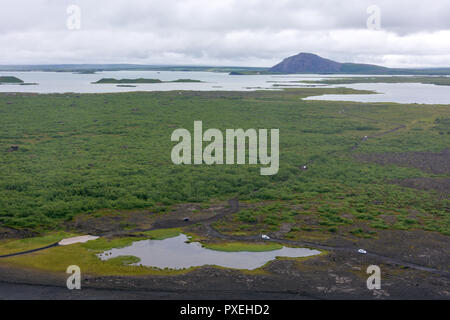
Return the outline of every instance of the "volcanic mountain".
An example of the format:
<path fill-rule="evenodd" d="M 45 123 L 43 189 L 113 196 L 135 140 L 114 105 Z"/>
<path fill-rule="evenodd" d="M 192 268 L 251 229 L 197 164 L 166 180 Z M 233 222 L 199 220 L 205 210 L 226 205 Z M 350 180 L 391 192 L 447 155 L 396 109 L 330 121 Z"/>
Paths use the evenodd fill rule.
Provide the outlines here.
<path fill-rule="evenodd" d="M 299 53 L 299 54 L 286 58 L 281 62 L 269 69 L 269 72 L 280 73 L 351 73 L 374 74 L 386 74 L 391 72 L 396 72 L 396 69 L 392 69 L 375 65 L 350 63 L 341 63 L 323 58 L 315 54 L 309 53 Z"/>

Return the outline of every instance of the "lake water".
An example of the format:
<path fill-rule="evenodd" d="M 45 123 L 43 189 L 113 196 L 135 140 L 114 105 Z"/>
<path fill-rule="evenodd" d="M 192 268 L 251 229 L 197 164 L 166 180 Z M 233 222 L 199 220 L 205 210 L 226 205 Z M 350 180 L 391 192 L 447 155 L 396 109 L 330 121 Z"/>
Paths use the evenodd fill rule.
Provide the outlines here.
<path fill-rule="evenodd" d="M 237 269 L 245 269 L 252 270 L 260 267 L 277 257 L 305 257 L 320 254 L 320 251 L 304 248 L 293 248 L 283 247 L 282 249 L 262 252 L 226 252 L 213 250 L 205 248 L 198 242 L 187 243 L 188 237 L 182 233 L 179 236 L 162 240 L 145 240 L 133 242 L 133 244 L 127 247 L 109 250 L 98 255 L 99 259 L 106 260 L 120 256 L 135 256 L 142 260 L 134 265 L 140 265 L 161 268 L 180 269 L 208 265 L 213 265 Z"/>
<path fill-rule="evenodd" d="M 340 95 L 333 95 L 329 94 L 325 95 L 315 96 L 305 98 L 304 100 L 316 100 L 339 101 L 373 102 L 387 102 L 408 103 L 431 104 L 450 104 L 450 86 L 439 86 L 431 84 L 409 83 L 366 83 L 362 84 L 348 84 L 336 86 L 334 87 L 344 87 L 362 90 L 371 90 L 377 92 L 377 94 L 362 94 Z"/>
<path fill-rule="evenodd" d="M 0 72 L 1 76 L 15 76 L 27 83 L 38 83 L 38 85 L 0 85 L 0 92 L 24 92 L 47 93 L 63 93 L 67 92 L 86 93 L 99 93 L 118 92 L 141 91 L 160 91 L 183 90 L 214 91 L 241 91 L 261 89 L 275 89 L 269 81 L 292 79 L 296 80 L 297 78 L 289 76 L 279 76 L 278 78 L 270 75 L 242 75 L 234 76 L 227 73 L 207 72 L 159 71 L 107 71 L 94 74 L 78 74 L 67 72 L 39 72 Z M 164 83 L 142 84 L 132 84 L 137 87 L 119 87 L 115 84 L 92 84 L 102 78 L 131 79 L 141 78 L 154 79 L 159 79 L 163 81 L 171 81 L 179 79 L 190 79 L 204 81 L 201 83 Z M 323 78 L 316 75 L 305 75 L 300 79 L 311 80 L 318 80 Z"/>
<path fill-rule="evenodd" d="M 281 85 L 288 87 L 307 87 L 311 84 L 297 84 L 290 81 L 308 80 L 312 81 L 329 78 L 342 78 L 342 75 L 242 75 L 234 76 L 226 73 L 208 72 L 162 71 L 106 71 L 93 74 L 78 74 L 67 72 L 34 72 L 0 72 L 1 76 L 15 76 L 27 83 L 38 83 L 38 85 L 0 85 L 0 92 L 64 93 L 68 92 L 85 93 L 104 93 L 115 92 L 148 91 L 192 90 L 203 91 L 237 91 L 260 90 L 279 90 Z M 305 100 L 323 100 L 342 101 L 375 102 L 417 103 L 426 104 L 450 104 L 450 87 L 415 83 L 366 83 L 362 84 L 348 84 L 331 86 L 317 85 L 319 87 L 344 87 L 375 91 L 379 94 L 327 95 L 309 97 Z M 201 83 L 171 83 L 137 84 L 133 87 L 119 87 L 115 84 L 92 84 L 102 78 L 130 79 L 143 78 L 159 79 L 163 81 L 171 81 L 179 79 L 190 79 L 204 81 Z M 366 76 L 370 75 L 346 75 L 345 77 Z"/>

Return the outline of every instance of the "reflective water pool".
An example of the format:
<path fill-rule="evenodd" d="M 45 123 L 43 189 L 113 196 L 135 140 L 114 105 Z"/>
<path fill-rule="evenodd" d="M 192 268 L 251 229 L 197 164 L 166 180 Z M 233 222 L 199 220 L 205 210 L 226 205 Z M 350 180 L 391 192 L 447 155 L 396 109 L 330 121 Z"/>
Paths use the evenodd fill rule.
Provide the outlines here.
<path fill-rule="evenodd" d="M 162 240 L 145 240 L 133 242 L 133 244 L 127 247 L 109 250 L 98 255 L 99 259 L 106 260 L 120 256 L 135 256 L 142 260 L 134 265 L 140 265 L 161 268 L 180 269 L 198 266 L 213 265 L 238 269 L 248 269 L 250 270 L 258 268 L 277 257 L 305 257 L 320 254 L 320 251 L 304 248 L 295 248 L 283 247 L 282 249 L 262 252 L 226 252 L 213 250 L 205 248 L 198 242 L 187 243 L 188 239 L 187 235 L 182 234 L 178 236 Z"/>

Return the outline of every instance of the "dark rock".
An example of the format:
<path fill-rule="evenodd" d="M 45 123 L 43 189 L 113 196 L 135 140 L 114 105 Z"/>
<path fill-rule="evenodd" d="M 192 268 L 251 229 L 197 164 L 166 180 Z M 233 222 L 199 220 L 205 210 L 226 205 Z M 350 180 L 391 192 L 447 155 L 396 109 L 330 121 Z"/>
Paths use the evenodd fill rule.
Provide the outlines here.
<path fill-rule="evenodd" d="M 7 150 L 7 152 L 11 152 L 18 151 L 19 150 L 19 146 L 15 145 L 13 145 Z"/>

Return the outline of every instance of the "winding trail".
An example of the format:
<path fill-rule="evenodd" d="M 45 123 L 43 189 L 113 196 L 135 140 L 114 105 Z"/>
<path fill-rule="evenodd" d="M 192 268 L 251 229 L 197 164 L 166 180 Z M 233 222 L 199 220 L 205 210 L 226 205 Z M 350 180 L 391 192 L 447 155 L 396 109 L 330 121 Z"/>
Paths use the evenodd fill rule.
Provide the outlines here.
<path fill-rule="evenodd" d="M 322 244 L 304 241 L 291 240 L 275 238 L 271 238 L 270 240 L 263 240 L 265 241 L 274 242 L 282 244 L 289 244 L 297 246 L 303 246 L 330 251 L 343 251 L 357 255 L 362 255 L 357 252 L 355 248 L 351 247 L 341 247 L 324 245 Z M 439 274 L 444 276 L 450 278 L 450 272 L 445 271 L 420 265 L 381 255 L 374 253 L 366 253 L 365 256 L 373 257 L 385 262 L 410 268 L 423 271 Z M 262 241 L 261 236 L 257 235 L 253 236 L 235 236 L 222 234 L 211 226 L 212 221 L 210 219 L 203 224 L 207 231 L 209 237 L 226 240 L 237 241 Z M 233 199 L 229 201 L 231 208 L 237 208 L 237 211 L 231 212 L 229 213 L 237 213 L 239 209 L 238 199 Z"/>
<path fill-rule="evenodd" d="M 27 254 L 44 250 L 54 247 L 59 246 L 59 244 L 58 243 L 54 243 L 43 247 L 37 248 L 34 249 L 21 252 L 7 254 L 5 255 L 0 255 L 0 258 L 5 258 L 22 255 Z"/>
<path fill-rule="evenodd" d="M 361 116 L 355 115 L 350 116 L 374 122 L 382 122 L 396 126 L 392 129 L 368 136 L 363 137 L 361 140 L 354 145 L 343 150 L 336 150 L 326 153 L 326 155 L 334 154 L 347 151 L 353 151 L 360 147 L 364 142 L 371 138 L 379 137 L 396 132 L 397 131 L 406 127 L 406 125 L 396 123 L 387 121 L 382 121 Z M 423 271 L 439 274 L 444 276 L 450 278 L 450 272 L 445 271 L 420 265 L 407 262 L 397 259 L 373 253 L 367 253 L 364 255 L 376 258 L 389 263 Z M 264 240 L 275 242 L 282 244 L 290 244 L 298 246 L 305 246 L 330 251 L 343 251 L 356 254 L 361 254 L 356 252 L 355 248 L 347 247 L 343 247 L 329 246 L 321 244 L 304 241 L 298 241 L 283 239 L 272 238 L 269 240 Z M 234 236 L 222 234 L 211 226 L 211 223 L 219 219 L 217 216 L 213 218 L 203 222 L 207 230 L 209 236 L 213 238 L 236 241 L 261 241 L 261 236 Z M 237 198 L 229 201 L 230 206 L 232 213 L 237 213 L 239 210 L 239 204 Z M 315 159 L 311 159 L 299 167 L 301 170 L 314 163 Z M 259 191 L 257 189 L 252 192 Z M 224 215 L 223 213 L 220 218 Z"/>

